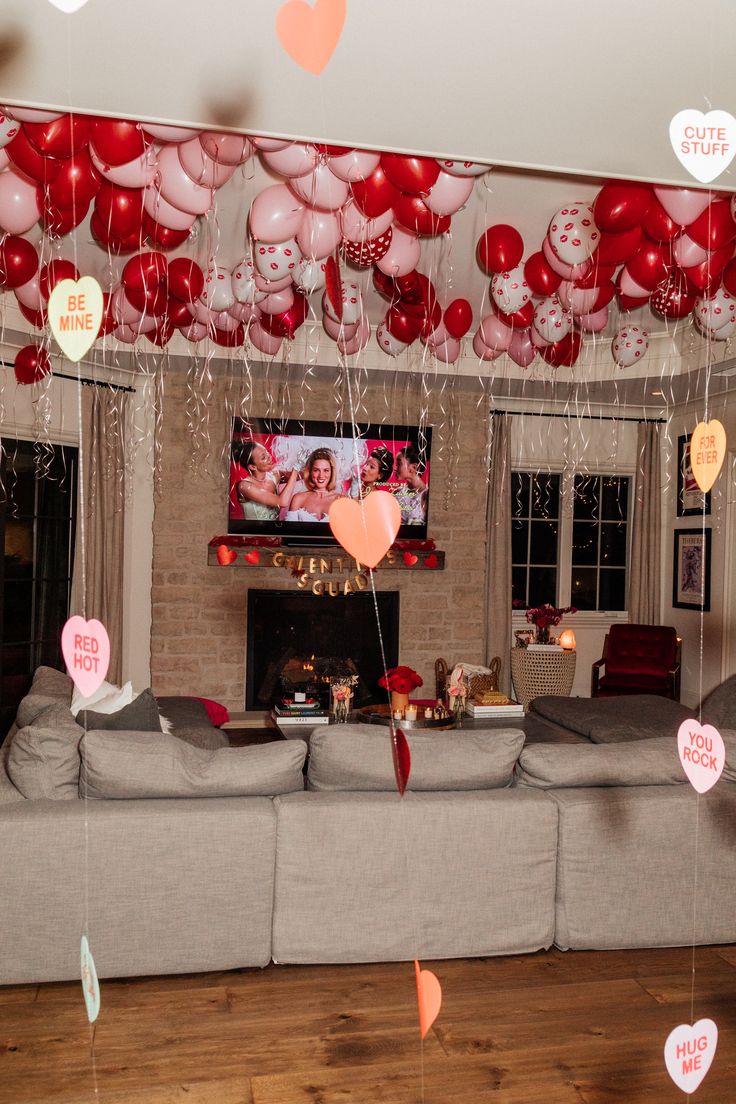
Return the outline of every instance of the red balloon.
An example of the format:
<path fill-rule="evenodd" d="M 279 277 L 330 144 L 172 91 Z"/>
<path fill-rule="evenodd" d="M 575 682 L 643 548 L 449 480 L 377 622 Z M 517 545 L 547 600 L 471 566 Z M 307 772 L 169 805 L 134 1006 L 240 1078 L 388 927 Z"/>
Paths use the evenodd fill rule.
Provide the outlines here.
<path fill-rule="evenodd" d="M 107 292 L 103 292 L 103 312 L 102 319 L 98 333 L 98 337 L 104 336 L 112 333 L 116 327 L 117 323 L 113 315 L 111 308 L 111 295 Z"/>
<path fill-rule="evenodd" d="M 671 254 L 669 249 L 662 243 L 655 242 L 650 239 L 646 239 L 635 255 L 629 259 L 626 266 L 630 276 L 639 286 L 649 291 L 653 290 L 657 284 L 667 277 L 672 267 Z"/>
<path fill-rule="evenodd" d="M 191 232 L 191 228 L 183 230 L 174 230 L 156 222 L 144 210 L 142 218 L 142 227 L 143 235 L 153 244 L 166 251 L 176 248 L 188 240 Z"/>
<path fill-rule="evenodd" d="M 669 242 L 680 233 L 681 228 L 667 213 L 654 193 L 652 193 L 649 206 L 642 223 L 643 232 L 654 240 L 661 242 Z"/>
<path fill-rule="evenodd" d="M 402 155 L 390 153 L 382 153 L 380 165 L 389 181 L 399 190 L 417 195 L 427 195 L 439 176 L 440 168 L 438 162 L 432 158 Z"/>
<path fill-rule="evenodd" d="M 604 265 L 617 265 L 625 263 L 638 251 L 641 246 L 643 236 L 641 227 L 637 225 L 628 231 L 617 234 L 611 234 L 601 233 L 596 256 L 599 262 Z"/>
<path fill-rule="evenodd" d="M 570 332 L 559 341 L 539 348 L 540 355 L 547 363 L 555 367 L 562 366 L 570 367 L 577 361 L 582 343 L 582 338 L 579 331 L 575 330 Z"/>
<path fill-rule="evenodd" d="M 38 269 L 38 256 L 32 244 L 23 238 L 13 235 L 8 235 L 0 244 L 0 281 L 3 287 L 12 289 L 18 287 L 32 279 Z"/>
<path fill-rule="evenodd" d="M 41 225 L 52 237 L 60 238 L 66 235 L 83 221 L 89 211 L 89 202 L 83 205 L 77 204 L 72 208 L 61 208 L 44 203 L 40 218 Z"/>
<path fill-rule="evenodd" d="M 429 317 L 434 317 L 439 310 L 438 325 L 441 318 L 442 312 L 437 302 L 435 290 L 431 281 L 421 272 L 414 270 L 404 276 L 396 278 L 395 284 L 399 295 L 399 306 L 405 313 L 423 321 Z"/>
<path fill-rule="evenodd" d="M 534 294 L 542 296 L 550 296 L 558 289 L 561 282 L 561 276 L 552 269 L 542 251 L 534 252 L 524 263 L 524 275 L 527 283 Z"/>
<path fill-rule="evenodd" d="M 35 310 L 18 301 L 18 306 L 23 316 L 37 329 L 41 329 L 45 326 L 47 319 L 46 311 L 40 310 Z"/>
<path fill-rule="evenodd" d="M 592 256 L 592 266 L 585 275 L 573 281 L 575 287 L 583 289 L 590 289 L 600 287 L 613 278 L 616 269 L 616 265 L 606 265 L 598 263 L 597 253 Z"/>
<path fill-rule="evenodd" d="M 147 143 L 138 123 L 124 120 L 101 118 L 94 121 L 90 140 L 101 160 L 111 166 L 121 165 L 140 157 L 146 149 Z"/>
<path fill-rule="evenodd" d="M 168 266 L 168 286 L 170 294 L 189 304 L 199 297 L 204 289 L 204 274 L 197 263 L 185 257 L 180 257 L 171 261 Z"/>
<path fill-rule="evenodd" d="M 630 231 L 641 224 L 646 214 L 653 192 L 649 186 L 629 181 L 613 181 L 603 185 L 594 202 L 593 209 L 595 223 L 601 231 L 610 234 L 618 234 Z"/>
<path fill-rule="evenodd" d="M 682 270 L 693 285 L 705 293 L 710 294 L 717 289 L 726 264 L 732 259 L 733 250 L 730 243 L 709 254 L 708 258 L 700 265 L 686 268 Z"/>
<path fill-rule="evenodd" d="M 109 237 L 125 240 L 134 235 L 142 237 L 143 189 L 139 188 L 133 189 L 124 188 L 104 181 L 95 200 L 95 213 L 105 234 Z"/>
<path fill-rule="evenodd" d="M 298 329 L 303 323 L 308 315 L 309 309 L 309 300 L 299 289 L 294 291 L 294 301 L 291 307 L 278 315 L 269 315 L 264 312 L 260 320 L 263 328 L 273 336 L 282 337 L 292 339 Z"/>
<path fill-rule="evenodd" d="M 456 298 L 445 308 L 443 319 L 446 330 L 453 338 L 462 339 L 471 327 L 473 320 L 473 312 L 470 303 L 462 298 Z"/>
<path fill-rule="evenodd" d="M 621 309 L 627 311 L 638 309 L 649 304 L 649 297 L 633 297 L 620 292 L 619 289 L 617 300 Z"/>
<path fill-rule="evenodd" d="M 523 255 L 523 239 L 515 228 L 506 224 L 497 224 L 487 229 L 478 241 L 477 250 L 480 265 L 489 274 L 513 269 L 520 263 Z"/>
<path fill-rule="evenodd" d="M 614 297 L 616 290 L 616 286 L 612 280 L 606 280 L 598 289 L 599 295 L 589 313 L 594 313 L 608 305 Z"/>
<path fill-rule="evenodd" d="M 352 151 L 356 147 L 346 147 L 338 145 L 332 145 L 315 143 L 315 147 L 320 153 L 335 157 L 344 155 Z"/>
<path fill-rule="evenodd" d="M 401 193 L 391 182 L 384 172 L 380 163 L 373 172 L 362 181 L 353 181 L 350 186 L 355 202 L 363 214 L 369 218 L 375 218 L 392 208 L 399 198 Z"/>
<path fill-rule="evenodd" d="M 245 340 L 245 329 L 241 323 L 235 330 L 229 331 L 223 331 L 210 324 L 209 331 L 210 337 L 219 345 L 223 347 L 237 347 L 242 346 Z"/>
<path fill-rule="evenodd" d="M 93 237 L 103 249 L 115 254 L 134 253 L 140 248 L 140 235 L 136 233 L 124 237 L 109 232 L 95 209 L 90 220 L 90 229 Z"/>
<path fill-rule="evenodd" d="M 191 312 L 187 303 L 178 298 L 169 297 L 165 316 L 177 327 L 181 326 L 185 327 L 191 323 L 193 319 Z"/>
<path fill-rule="evenodd" d="M 39 381 L 51 372 L 52 366 L 48 352 L 40 346 L 29 344 L 19 350 L 15 357 L 14 368 L 16 380 L 19 384 L 28 385 Z"/>
<path fill-rule="evenodd" d="M 156 346 L 163 347 L 167 344 L 174 332 L 175 327 L 171 321 L 165 317 L 157 319 L 156 325 L 154 329 L 146 332 L 144 336 Z"/>
<path fill-rule="evenodd" d="M 451 224 L 451 217 L 447 215 L 440 216 L 430 211 L 420 196 L 402 193 L 394 204 L 394 212 L 396 221 L 406 228 L 419 235 L 430 236 L 439 235 L 448 231 Z"/>
<path fill-rule="evenodd" d="M 389 308 L 384 320 L 387 329 L 396 339 L 409 345 L 418 337 L 422 327 L 422 321 L 402 310 L 400 305 L 395 305 Z"/>
<path fill-rule="evenodd" d="M 656 286 L 649 301 L 652 311 L 661 316 L 670 319 L 681 319 L 690 314 L 695 304 L 696 294 L 684 276 L 679 273 L 674 273 Z"/>
<path fill-rule="evenodd" d="M 99 192 L 101 185 L 101 179 L 94 167 L 87 151 L 83 150 L 72 156 L 59 162 L 59 168 L 53 181 L 47 184 L 45 200 L 48 206 L 65 209 L 77 207 L 86 211 L 91 201 Z"/>
<path fill-rule="evenodd" d="M 39 123 L 24 123 L 23 128 L 30 143 L 44 156 L 55 158 L 68 158 L 86 146 L 90 135 L 90 120 L 85 116 L 67 114 L 49 122 Z"/>
<path fill-rule="evenodd" d="M 525 329 L 532 325 L 534 317 L 535 303 L 530 300 L 518 311 L 512 314 L 507 314 L 503 312 L 496 306 L 495 301 L 492 305 L 495 312 L 499 318 L 509 326 L 516 329 Z"/>
<path fill-rule="evenodd" d="M 372 277 L 374 286 L 381 296 L 386 300 L 390 302 L 396 301 L 400 297 L 400 293 L 397 287 L 396 281 L 391 277 L 385 274 L 378 269 L 374 267 Z"/>
<path fill-rule="evenodd" d="M 150 291 L 127 287 L 123 282 L 123 289 L 125 297 L 137 310 L 144 311 L 149 316 L 159 316 L 166 313 L 168 305 L 168 297 L 165 285 L 158 285 Z"/>
<path fill-rule="evenodd" d="M 126 291 L 130 290 L 148 293 L 152 293 L 166 283 L 168 268 L 168 260 L 159 252 L 143 252 L 128 261 L 124 266 L 121 277 L 121 281 Z"/>
<path fill-rule="evenodd" d="M 736 236 L 736 225 L 731 214 L 731 199 L 713 200 L 697 219 L 687 226 L 687 235 L 704 249 L 709 251 L 719 249 L 732 242 Z"/>
<path fill-rule="evenodd" d="M 75 265 L 69 260 L 59 259 L 47 263 L 41 266 L 39 277 L 39 287 L 41 295 L 47 301 L 52 290 L 63 279 L 79 280 L 79 272 Z"/>
<path fill-rule="evenodd" d="M 736 296 L 736 258 L 730 260 L 723 270 L 722 277 L 723 284 L 726 289 L 732 296 Z"/>
<path fill-rule="evenodd" d="M 15 138 L 4 148 L 12 163 L 30 179 L 46 185 L 53 180 L 59 168 L 59 164 L 53 159 L 46 159 L 28 140 L 22 127 Z"/>

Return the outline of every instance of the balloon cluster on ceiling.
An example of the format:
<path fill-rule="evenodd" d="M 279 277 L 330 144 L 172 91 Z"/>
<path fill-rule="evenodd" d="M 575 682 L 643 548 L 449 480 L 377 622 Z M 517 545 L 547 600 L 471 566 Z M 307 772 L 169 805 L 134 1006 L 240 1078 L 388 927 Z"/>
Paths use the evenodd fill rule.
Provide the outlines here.
<path fill-rule="evenodd" d="M 394 357 L 419 338 L 439 361 L 455 363 L 474 318 L 471 303 L 459 298 L 441 307 L 433 282 L 419 270 L 422 238 L 445 235 L 486 165 L 12 107 L 0 116 L 0 271 L 3 288 L 13 290 L 25 318 L 38 329 L 45 325 L 47 296 L 59 280 L 80 275 L 72 262 L 57 256 L 44 264 L 26 235 L 38 222 L 51 239 L 63 239 L 89 215 L 92 238 L 109 254 L 128 256 L 118 283 L 108 288 L 100 333 L 130 344 L 142 336 L 163 347 L 177 330 L 194 344 L 207 338 L 226 348 L 249 344 L 270 356 L 295 334 L 310 313 L 309 295 L 320 292 L 323 326 L 343 355 L 355 354 L 367 345 L 371 332 L 355 270 L 371 268 L 375 288 L 389 305 L 375 335 L 380 349 Z M 717 340 L 726 339 L 736 330 L 736 264 L 733 258 L 736 224 L 731 200 L 695 190 L 620 182 L 605 184 L 591 206 L 573 203 L 554 214 L 541 249 L 523 261 L 524 244 L 517 230 L 507 225 L 491 225 L 478 242 L 478 262 L 491 277 L 492 312 L 483 317 L 472 341 L 476 356 L 489 361 L 505 352 L 526 368 L 538 353 L 551 365 L 572 365 L 578 357 L 583 334 L 603 331 L 614 296 L 623 311 L 648 304 L 657 315 L 675 320 L 691 313 L 700 331 Z M 187 243 L 197 218 L 213 210 L 216 194 L 242 164 L 257 154 L 280 180 L 257 193 L 248 212 L 245 255 L 231 272 L 212 259 L 206 271 L 186 256 L 168 260 L 166 253 Z M 624 325 L 613 341 L 613 356 L 620 365 L 634 364 L 647 351 L 647 334 L 638 326 Z M 21 359 L 29 380 L 43 375 L 48 358 L 43 347 L 30 346 Z"/>

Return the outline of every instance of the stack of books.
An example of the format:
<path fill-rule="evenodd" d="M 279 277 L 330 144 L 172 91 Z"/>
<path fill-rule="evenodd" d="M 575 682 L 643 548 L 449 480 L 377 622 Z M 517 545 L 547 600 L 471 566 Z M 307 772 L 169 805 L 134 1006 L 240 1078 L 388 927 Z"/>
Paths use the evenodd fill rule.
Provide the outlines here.
<path fill-rule="evenodd" d="M 481 702 L 470 700 L 466 707 L 466 713 L 475 718 L 512 717 L 524 715 L 524 710 L 521 704 L 498 694 L 498 701 Z M 490 693 L 485 697 L 490 698 Z"/>
<path fill-rule="evenodd" d="M 316 725 L 329 723 L 329 713 L 321 708 L 320 703 L 317 699 L 308 699 L 298 702 L 290 698 L 286 698 L 274 707 L 273 713 L 277 721 L 286 722 L 290 724 Z"/>

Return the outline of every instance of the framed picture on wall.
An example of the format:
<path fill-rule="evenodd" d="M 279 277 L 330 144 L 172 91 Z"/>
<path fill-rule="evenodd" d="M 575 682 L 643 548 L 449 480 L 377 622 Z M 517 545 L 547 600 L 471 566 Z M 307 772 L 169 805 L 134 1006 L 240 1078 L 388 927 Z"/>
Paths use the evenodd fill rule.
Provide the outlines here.
<path fill-rule="evenodd" d="M 673 567 L 673 607 L 708 612 L 710 607 L 711 530 L 675 529 L 674 534 Z"/>
<path fill-rule="evenodd" d="M 694 477 L 690 461 L 690 435 L 682 435 L 678 439 L 677 457 L 678 461 L 677 472 L 677 517 L 697 515 L 711 515 L 711 492 L 704 493 L 699 487 Z"/>

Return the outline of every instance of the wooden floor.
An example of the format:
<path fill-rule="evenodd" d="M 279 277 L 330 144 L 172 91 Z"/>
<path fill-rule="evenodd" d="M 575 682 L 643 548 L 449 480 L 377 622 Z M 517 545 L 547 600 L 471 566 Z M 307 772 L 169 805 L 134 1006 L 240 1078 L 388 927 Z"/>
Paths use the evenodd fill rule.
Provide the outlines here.
<path fill-rule="evenodd" d="M 413 966 L 406 964 L 324 967 L 271 966 L 265 970 L 102 982 L 102 1010 L 95 1031 L 93 1071 L 90 1032 L 78 983 L 0 988 L 0 1101 L 4 1104 L 124 1104 L 408 1104 L 424 1100 L 429 1104 L 588 1104 L 674 1102 L 686 1099 L 666 1076 L 662 1046 L 671 1028 L 690 1019 L 691 953 L 690 949 L 614 952 L 550 952 L 518 957 L 422 963 L 440 977 L 444 996 L 443 1009 L 422 1050 L 418 1034 Z M 697 1104 L 736 1103 L 736 946 L 696 950 L 695 1019 L 710 1016 L 720 1029 L 716 1060 L 697 1094 Z"/>

